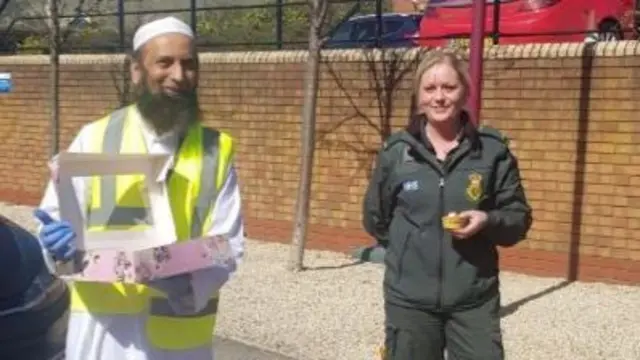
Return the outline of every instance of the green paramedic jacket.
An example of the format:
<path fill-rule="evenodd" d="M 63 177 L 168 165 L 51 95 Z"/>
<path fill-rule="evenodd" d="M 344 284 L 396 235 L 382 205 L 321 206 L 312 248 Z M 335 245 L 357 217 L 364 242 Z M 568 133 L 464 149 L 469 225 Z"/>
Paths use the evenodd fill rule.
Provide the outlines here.
<path fill-rule="evenodd" d="M 511 246 L 524 239 L 531 225 L 531 210 L 522 187 L 516 159 L 510 151 L 506 140 L 497 130 L 487 127 L 471 130 L 473 136 L 464 136 L 459 146 L 442 162 L 438 161 L 424 134 L 413 134 L 403 130 L 390 136 L 378 154 L 377 163 L 365 196 L 363 214 L 364 229 L 386 248 L 384 285 L 385 301 L 400 306 L 435 311 L 461 310 L 479 305 L 498 290 L 498 257 L 497 246 Z M 441 218 L 450 212 L 459 212 L 473 209 L 486 211 L 489 217 L 488 224 L 481 232 L 466 240 L 456 239 L 442 227 Z"/>

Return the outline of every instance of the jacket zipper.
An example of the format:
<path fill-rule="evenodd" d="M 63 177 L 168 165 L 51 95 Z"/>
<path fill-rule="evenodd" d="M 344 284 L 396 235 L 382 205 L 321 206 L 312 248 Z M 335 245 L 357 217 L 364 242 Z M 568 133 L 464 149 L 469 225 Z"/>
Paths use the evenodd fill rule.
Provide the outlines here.
<path fill-rule="evenodd" d="M 443 275 L 444 259 L 443 261 L 444 253 L 444 229 L 441 221 L 440 220 L 439 230 L 440 228 L 439 245 L 439 252 L 438 273 L 438 277 L 436 307 L 438 309 L 440 309 L 442 305 L 442 301 L 443 283 L 444 282 Z M 445 180 L 442 176 L 439 181 L 439 208 L 440 218 L 444 217 L 445 208 L 444 203 L 444 192 Z"/>

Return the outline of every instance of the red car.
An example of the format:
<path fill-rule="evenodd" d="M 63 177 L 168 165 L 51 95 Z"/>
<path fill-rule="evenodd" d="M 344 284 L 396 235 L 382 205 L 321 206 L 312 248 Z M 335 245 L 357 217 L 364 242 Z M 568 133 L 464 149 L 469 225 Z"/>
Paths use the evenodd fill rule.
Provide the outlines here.
<path fill-rule="evenodd" d="M 609 41 L 635 37 L 635 0 L 486 0 L 485 34 L 489 43 L 493 29 L 493 16 L 495 3 L 499 1 L 499 44 L 578 42 L 584 41 L 589 32 L 593 33 L 597 31 L 599 39 Z M 421 46 L 444 46 L 453 41 L 468 41 L 472 25 L 472 5 L 474 0 L 430 0 L 420 24 L 419 37 L 415 41 Z"/>

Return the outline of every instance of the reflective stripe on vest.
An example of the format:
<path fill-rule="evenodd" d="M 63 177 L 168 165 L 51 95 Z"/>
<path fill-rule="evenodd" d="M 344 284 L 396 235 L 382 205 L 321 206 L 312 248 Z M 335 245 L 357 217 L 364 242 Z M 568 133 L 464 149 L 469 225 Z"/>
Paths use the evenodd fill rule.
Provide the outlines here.
<path fill-rule="evenodd" d="M 179 315 L 174 312 L 168 302 L 164 299 L 153 298 L 151 305 L 151 315 L 147 320 L 145 327 L 147 336 L 149 340 L 155 347 L 164 349 L 175 350 L 182 350 L 195 348 L 205 346 L 210 347 L 213 340 L 213 335 L 215 327 L 218 302 L 218 298 L 210 299 L 208 303 L 204 309 L 196 314 L 186 315 Z"/>
<path fill-rule="evenodd" d="M 149 292 L 158 295 L 153 297 L 131 295 L 124 289 L 136 287 L 140 288 L 144 285 L 117 283 L 113 284 L 77 282 L 69 285 L 72 311 L 79 312 L 90 312 L 96 314 L 120 315 L 143 314 L 148 312 L 149 316 L 145 320 L 145 333 L 150 344 L 159 349 L 174 350 L 182 350 L 211 345 L 216 322 L 216 317 L 219 301 L 218 292 L 213 296 L 203 310 L 195 314 L 181 315 L 174 312 L 167 298 L 157 297 L 162 295 L 152 288 L 148 288 Z M 114 287 L 121 291 L 113 291 Z M 130 305 L 122 307 L 123 303 Z"/>
<path fill-rule="evenodd" d="M 167 298 L 163 297 L 163 294 L 156 290 L 141 284 L 131 284 L 117 283 L 109 284 L 105 283 L 75 282 L 70 289 L 70 294 L 73 311 L 90 312 L 98 314 L 119 314 L 123 315 L 140 313 L 148 310 L 151 315 L 167 317 L 181 317 L 188 318 L 216 314 L 218 306 L 219 296 L 217 292 L 213 294 L 205 308 L 196 314 L 188 315 L 181 315 L 177 314 L 173 311 Z M 89 291 L 96 289 L 96 285 L 112 291 L 95 292 Z"/>
<path fill-rule="evenodd" d="M 195 131 L 202 129 L 202 147 L 203 151 L 199 193 L 193 210 L 189 238 L 201 237 L 206 218 L 217 197 L 218 189 L 222 186 L 219 171 L 216 173 L 220 165 L 226 170 L 227 164 L 223 164 L 219 164 L 219 132 L 197 126 Z M 149 224 L 147 207 L 132 207 L 116 206 L 117 193 L 116 186 L 116 176 L 102 176 L 100 180 L 100 207 L 92 209 L 88 220 L 90 227 L 134 227 L 143 224 Z M 106 127 L 103 139 L 102 152 L 110 154 L 120 154 L 127 115 L 129 108 L 124 108 L 116 111 L 112 114 Z M 216 184 L 211 180 L 217 179 Z"/>
<path fill-rule="evenodd" d="M 149 343 L 158 349 L 178 350 L 210 345 L 215 324 L 218 301 L 218 294 L 213 294 L 207 306 L 199 314 L 183 315 L 174 313 L 168 300 L 161 292 L 141 284 L 76 282 L 70 285 L 72 311 L 109 315 L 147 315 L 145 328 Z M 178 241 L 201 236 L 204 230 L 209 228 L 213 219 L 209 216 L 220 189 L 226 180 L 229 165 L 233 156 L 233 143 L 228 135 L 203 127 L 198 124 L 189 129 L 177 154 L 173 173 L 168 184 L 171 206 L 176 222 L 176 236 Z M 148 226 L 146 209 L 141 194 L 142 176 L 134 175 L 94 177 L 92 192 L 86 208 L 90 231 L 104 231 L 116 228 L 131 229 Z M 132 125 L 131 116 L 136 114 L 134 105 L 117 111 L 95 124 L 94 143 L 94 152 L 117 153 L 148 152 L 140 129 Z"/>
<path fill-rule="evenodd" d="M 217 313 L 218 303 L 216 298 L 210 299 L 206 306 L 202 310 L 195 314 L 181 315 L 177 314 L 170 305 L 167 299 L 163 298 L 157 298 L 155 297 L 151 299 L 150 309 L 150 313 L 153 315 L 168 317 L 198 317 Z"/>

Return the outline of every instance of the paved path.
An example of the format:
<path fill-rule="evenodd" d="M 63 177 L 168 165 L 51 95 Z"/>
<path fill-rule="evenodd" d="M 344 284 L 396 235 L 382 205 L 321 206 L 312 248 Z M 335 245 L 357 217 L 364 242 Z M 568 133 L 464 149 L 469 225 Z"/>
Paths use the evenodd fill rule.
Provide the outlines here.
<path fill-rule="evenodd" d="M 235 341 L 219 337 L 216 337 L 214 343 L 215 349 L 215 360 L 297 360 L 279 354 L 267 351 Z"/>

